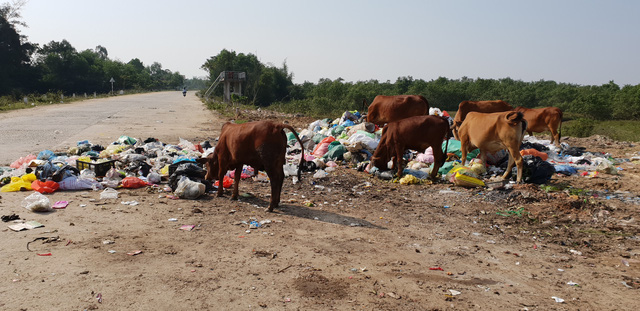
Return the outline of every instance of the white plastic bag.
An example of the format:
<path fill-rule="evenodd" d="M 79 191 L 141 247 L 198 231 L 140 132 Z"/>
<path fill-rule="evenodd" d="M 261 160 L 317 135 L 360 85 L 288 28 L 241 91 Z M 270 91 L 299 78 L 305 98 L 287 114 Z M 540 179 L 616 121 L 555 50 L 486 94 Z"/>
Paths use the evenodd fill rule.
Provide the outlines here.
<path fill-rule="evenodd" d="M 100 183 L 95 180 L 91 179 L 78 178 L 77 176 L 71 176 L 66 178 L 59 182 L 60 190 L 73 190 L 96 189 L 101 189 L 102 187 Z"/>
<path fill-rule="evenodd" d="M 290 164 L 284 164 L 283 167 L 285 177 L 292 176 L 296 176 L 297 174 L 298 167 L 296 165 Z"/>
<path fill-rule="evenodd" d="M 321 169 L 317 171 L 316 172 L 313 176 L 313 177 L 317 179 L 321 179 L 327 177 L 328 173 L 325 171 Z"/>
<path fill-rule="evenodd" d="M 118 193 L 115 189 L 111 188 L 106 188 L 100 195 L 100 199 L 117 199 L 118 197 Z"/>
<path fill-rule="evenodd" d="M 200 196 L 205 193 L 206 187 L 204 184 L 197 182 L 191 180 L 185 176 L 182 176 L 179 181 L 176 189 L 174 192 L 178 197 L 186 199 L 196 199 Z"/>
<path fill-rule="evenodd" d="M 195 151 L 196 149 L 195 145 L 187 140 L 183 139 L 184 138 L 179 138 L 179 142 L 178 146 L 182 148 L 184 150 L 190 150 Z"/>
<path fill-rule="evenodd" d="M 159 184 L 161 181 L 161 175 L 158 175 L 160 174 L 154 172 L 151 172 L 147 175 L 147 179 L 149 183 L 155 184 Z"/>
<path fill-rule="evenodd" d="M 46 212 L 53 211 L 53 207 L 52 209 L 49 198 L 38 192 L 34 192 L 34 193 L 26 197 L 22 203 L 22 206 L 31 211 L 36 212 Z"/>

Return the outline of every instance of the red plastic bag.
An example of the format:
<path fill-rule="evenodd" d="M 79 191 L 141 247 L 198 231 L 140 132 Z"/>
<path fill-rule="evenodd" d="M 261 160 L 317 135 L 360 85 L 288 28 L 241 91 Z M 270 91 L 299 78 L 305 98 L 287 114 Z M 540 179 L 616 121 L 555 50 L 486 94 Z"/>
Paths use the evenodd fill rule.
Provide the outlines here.
<path fill-rule="evenodd" d="M 131 188 L 133 189 L 143 187 L 147 185 L 148 184 L 144 181 L 136 177 L 126 177 L 121 181 L 122 187 L 127 188 Z"/>
<path fill-rule="evenodd" d="M 225 175 L 223 179 L 223 188 L 227 188 L 231 187 L 233 183 L 233 179 Z M 215 187 L 219 187 L 219 181 L 215 181 L 214 185 Z"/>
<path fill-rule="evenodd" d="M 331 142 L 335 141 L 335 138 L 331 136 L 327 136 L 329 137 L 325 137 L 321 142 L 317 144 L 312 153 L 312 154 L 316 153 L 317 150 L 321 148 L 320 147 L 324 145 L 324 146 L 328 146 Z"/>
<path fill-rule="evenodd" d="M 43 193 L 52 193 L 59 189 L 59 185 L 57 182 L 50 180 L 44 181 L 37 180 L 33 181 L 31 185 L 32 189 L 38 192 Z"/>
<path fill-rule="evenodd" d="M 535 149 L 532 148 L 530 149 L 521 150 L 520 152 L 522 156 L 529 155 L 531 155 L 539 157 L 544 161 L 546 161 L 548 158 L 548 154 L 543 152 L 541 152 Z"/>

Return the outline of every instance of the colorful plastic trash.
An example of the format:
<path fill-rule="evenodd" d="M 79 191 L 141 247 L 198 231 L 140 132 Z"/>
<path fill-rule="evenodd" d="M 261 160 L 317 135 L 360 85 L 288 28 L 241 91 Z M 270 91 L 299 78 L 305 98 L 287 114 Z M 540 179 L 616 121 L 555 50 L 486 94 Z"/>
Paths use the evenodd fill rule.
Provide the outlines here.
<path fill-rule="evenodd" d="M 52 180 L 40 181 L 41 180 L 36 180 L 31 183 L 31 188 L 35 191 L 42 193 L 52 193 L 59 189 L 59 184 L 56 182 Z"/>

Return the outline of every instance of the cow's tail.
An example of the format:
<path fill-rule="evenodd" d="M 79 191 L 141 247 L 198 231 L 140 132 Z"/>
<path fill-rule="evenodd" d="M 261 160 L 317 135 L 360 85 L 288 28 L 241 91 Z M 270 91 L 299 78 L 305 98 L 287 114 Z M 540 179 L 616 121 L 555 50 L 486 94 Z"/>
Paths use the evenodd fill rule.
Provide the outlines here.
<path fill-rule="evenodd" d="M 449 140 L 451 137 L 451 128 L 447 117 L 442 116 L 439 118 L 441 118 L 445 121 L 446 127 L 446 132 L 444 138 L 446 140 L 445 145 L 444 154 L 444 158 L 443 163 L 440 164 L 443 165 L 444 165 L 448 158 L 448 144 Z"/>
<path fill-rule="evenodd" d="M 295 130 L 292 126 L 285 124 L 281 124 L 282 129 L 286 128 L 292 132 L 299 143 L 301 147 L 301 156 L 297 172 L 297 176 L 300 181 L 301 178 L 301 174 L 302 166 L 303 166 L 305 162 L 304 157 L 304 147 L 303 143 Z"/>
<path fill-rule="evenodd" d="M 558 130 L 558 140 L 557 144 L 560 144 L 561 134 L 561 129 L 563 121 L 563 114 L 562 110 L 559 110 L 559 116 L 560 122 Z"/>
<path fill-rule="evenodd" d="M 524 116 L 522 112 L 510 111 L 512 112 L 507 113 L 505 117 L 507 122 L 510 126 L 514 126 L 522 125 L 521 129 L 520 140 L 523 138 L 527 128 L 527 122 L 524 118 Z"/>

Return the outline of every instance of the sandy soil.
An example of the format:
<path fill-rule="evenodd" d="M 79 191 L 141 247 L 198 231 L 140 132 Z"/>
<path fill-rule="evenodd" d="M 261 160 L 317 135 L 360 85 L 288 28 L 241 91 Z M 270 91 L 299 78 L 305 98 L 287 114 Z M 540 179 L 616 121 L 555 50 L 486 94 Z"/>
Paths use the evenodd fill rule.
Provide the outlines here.
<path fill-rule="evenodd" d="M 156 189 L 119 190 L 118 200 L 99 200 L 100 191 L 57 192 L 48 196 L 51 201 L 70 200 L 69 207 L 44 214 L 30 212 L 19 206 L 29 192 L 1 193 L 0 215 L 16 213 L 23 219 L 40 221 L 45 227 L 17 232 L 1 227 L 0 278 L 0 308 L 6 310 L 243 310 L 251 309 L 290 310 L 626 310 L 636 307 L 640 284 L 639 165 L 625 162 L 619 175 L 602 174 L 596 178 L 554 176 L 550 184 L 573 186 L 568 190 L 548 193 L 533 185 L 518 185 L 509 190 L 467 189 L 444 183 L 428 185 L 402 185 L 373 178 L 345 164 L 325 179 L 317 180 L 307 173 L 297 185 L 286 179 L 280 208 L 274 214 L 265 211 L 269 198 L 269 184 L 248 180 L 241 181 L 240 190 L 243 195 L 239 201 L 207 195 L 197 200 L 172 200 Z M 584 139 L 564 138 L 571 146 L 584 146 L 590 151 L 611 153 L 614 157 L 629 158 L 638 154 L 640 146 L 596 137 Z M 286 119 L 299 128 L 307 125 L 309 120 L 262 114 L 248 118 Z M 248 229 L 250 221 L 264 222 L 260 228 Z M 180 230 L 182 225 L 195 225 L 192 231 Z M 128 135 L 139 136 L 132 127 Z M 138 201 L 133 207 L 122 202 Z"/>

